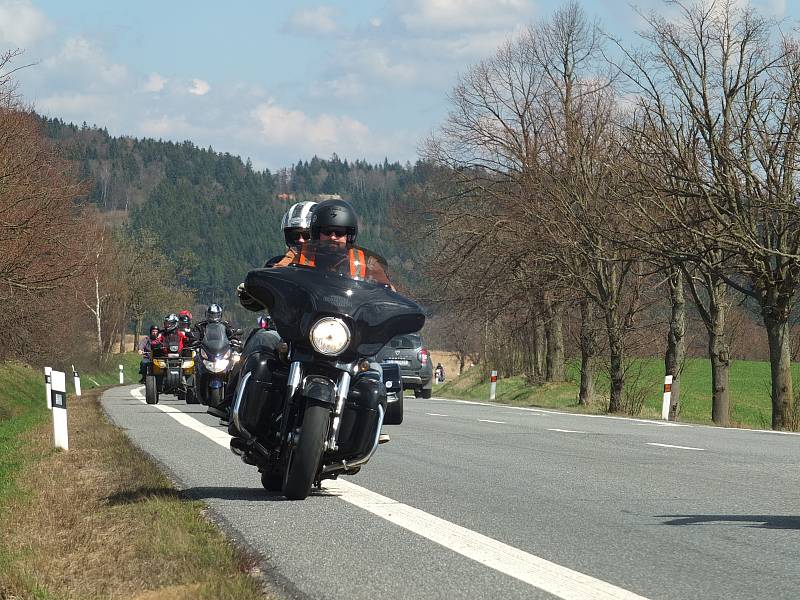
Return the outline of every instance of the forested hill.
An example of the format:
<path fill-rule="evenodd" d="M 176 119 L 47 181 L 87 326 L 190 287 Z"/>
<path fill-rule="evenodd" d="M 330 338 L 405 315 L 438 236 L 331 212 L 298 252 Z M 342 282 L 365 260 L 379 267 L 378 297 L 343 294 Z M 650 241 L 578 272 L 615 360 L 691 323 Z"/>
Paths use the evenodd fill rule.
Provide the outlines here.
<path fill-rule="evenodd" d="M 276 172 L 258 171 L 237 156 L 197 147 L 190 142 L 180 143 L 110 136 L 105 129 L 67 124 L 57 119 L 43 119 L 43 130 L 62 147 L 68 158 L 76 161 L 82 178 L 90 182 L 89 200 L 116 223 L 127 221 L 135 228 L 145 228 L 159 233 L 165 251 L 176 262 L 188 285 L 196 290 L 198 302 L 230 301 L 232 292 L 248 269 L 263 264 L 264 260 L 283 251 L 284 244 L 279 225 L 281 214 L 295 201 L 318 198 L 324 194 L 338 194 L 352 202 L 363 222 L 359 242 L 386 256 L 394 275 L 407 282 L 414 269 L 410 249 L 392 225 L 392 209 L 420 180 L 425 169 L 386 161 L 379 165 L 339 160 L 336 156 L 327 161 L 316 157 Z"/>

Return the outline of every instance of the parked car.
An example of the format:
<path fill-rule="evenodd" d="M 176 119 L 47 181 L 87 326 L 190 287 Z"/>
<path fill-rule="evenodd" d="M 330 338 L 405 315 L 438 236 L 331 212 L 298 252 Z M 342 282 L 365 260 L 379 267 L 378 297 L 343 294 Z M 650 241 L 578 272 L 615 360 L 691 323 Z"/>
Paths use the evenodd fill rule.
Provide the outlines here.
<path fill-rule="evenodd" d="M 381 350 L 376 357 L 377 362 L 395 364 L 400 367 L 403 389 L 413 389 L 415 397 L 430 398 L 432 393 L 433 375 L 430 354 L 423 342 L 422 337 L 419 333 L 399 335 L 393 338 Z"/>

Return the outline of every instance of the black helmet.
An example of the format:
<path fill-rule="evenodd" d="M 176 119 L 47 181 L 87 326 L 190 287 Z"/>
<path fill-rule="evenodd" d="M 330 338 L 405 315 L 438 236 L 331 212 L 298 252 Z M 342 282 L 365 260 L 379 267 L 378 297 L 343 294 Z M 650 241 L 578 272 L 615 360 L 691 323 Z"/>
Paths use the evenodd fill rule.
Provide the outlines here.
<path fill-rule="evenodd" d="M 170 332 L 174 331 L 177 327 L 178 323 L 178 317 L 174 314 L 170 314 L 165 317 L 163 323 L 163 327 L 165 331 Z"/>
<path fill-rule="evenodd" d="M 159 331 L 158 327 L 155 324 L 151 324 L 148 331 L 149 331 L 149 338 L 152 340 L 158 339 Z"/>
<path fill-rule="evenodd" d="M 339 199 L 326 200 L 316 205 L 313 212 L 311 220 L 311 237 L 315 240 L 320 240 L 320 231 L 330 227 L 342 228 L 347 230 L 347 244 L 353 244 L 358 232 L 358 220 L 355 212 L 349 202 Z"/>
<path fill-rule="evenodd" d="M 206 320 L 209 322 L 220 322 L 222 315 L 222 308 L 219 304 L 213 303 L 207 307 L 206 312 Z"/>

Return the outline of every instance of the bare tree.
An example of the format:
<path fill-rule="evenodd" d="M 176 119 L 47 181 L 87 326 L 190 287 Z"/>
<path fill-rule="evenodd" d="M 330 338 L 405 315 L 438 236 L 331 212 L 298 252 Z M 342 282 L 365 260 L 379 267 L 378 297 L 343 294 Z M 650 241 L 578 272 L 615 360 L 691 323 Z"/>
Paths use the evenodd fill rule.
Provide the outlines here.
<path fill-rule="evenodd" d="M 647 45 L 641 52 L 627 51 L 628 64 L 621 68 L 637 92 L 637 133 L 647 138 L 650 152 L 636 152 L 659 195 L 670 200 L 663 204 L 669 225 L 702 241 L 699 247 L 716 249 L 724 258 L 725 269 L 715 267 L 716 276 L 759 303 L 769 342 L 772 383 L 772 428 L 785 429 L 790 426 L 792 391 L 788 324 L 800 278 L 800 207 L 798 203 L 798 143 L 800 139 L 800 53 L 795 39 L 779 35 L 773 23 L 759 16 L 754 10 L 731 0 L 694 2 L 670 2 L 680 16 L 669 19 L 655 15 L 643 16 L 649 28 L 642 35 Z M 695 263 L 705 262 L 694 254 Z"/>

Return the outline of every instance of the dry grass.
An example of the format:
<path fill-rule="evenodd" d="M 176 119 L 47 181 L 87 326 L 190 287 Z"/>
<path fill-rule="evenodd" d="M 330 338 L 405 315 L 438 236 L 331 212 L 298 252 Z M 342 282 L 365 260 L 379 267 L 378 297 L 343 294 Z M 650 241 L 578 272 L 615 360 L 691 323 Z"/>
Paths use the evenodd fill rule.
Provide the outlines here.
<path fill-rule="evenodd" d="M 231 545 L 203 515 L 203 503 L 183 499 L 152 462 L 130 444 L 121 431 L 109 424 L 98 406 L 99 392 L 92 390 L 79 399 L 72 398 L 69 406 L 70 452 L 48 451 L 52 443 L 50 425 L 39 427 L 26 434 L 25 451 L 43 455 L 25 466 L 18 478 L 23 493 L 12 496 L 3 508 L 0 534 L 0 598 L 135 598 L 139 600 L 205 598 L 224 599 L 265 598 L 260 580 L 251 575 L 256 563 Z"/>

